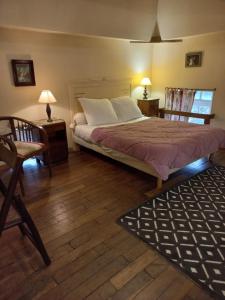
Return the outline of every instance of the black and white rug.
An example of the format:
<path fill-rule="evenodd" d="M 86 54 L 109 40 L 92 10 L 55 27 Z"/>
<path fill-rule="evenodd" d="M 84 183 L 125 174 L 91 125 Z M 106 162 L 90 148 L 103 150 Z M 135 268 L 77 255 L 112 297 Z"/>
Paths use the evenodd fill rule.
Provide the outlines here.
<path fill-rule="evenodd" d="M 165 257 L 172 262 L 199 284 L 205 288 L 212 294 L 218 298 L 225 299 L 225 167 L 219 166 L 215 166 L 195 176 L 188 180 L 148 201 L 119 218 L 118 223 L 156 249 Z"/>

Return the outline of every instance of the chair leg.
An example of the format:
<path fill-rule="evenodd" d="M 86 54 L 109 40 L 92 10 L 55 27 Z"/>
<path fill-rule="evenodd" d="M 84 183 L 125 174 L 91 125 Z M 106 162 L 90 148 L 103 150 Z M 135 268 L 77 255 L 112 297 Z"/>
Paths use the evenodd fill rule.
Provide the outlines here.
<path fill-rule="evenodd" d="M 22 163 L 21 169 L 21 173 L 24 174 L 24 170 L 23 165 Z"/>
<path fill-rule="evenodd" d="M 27 235 L 33 243 L 41 255 L 46 265 L 50 265 L 51 261 L 46 250 L 39 233 L 32 219 L 23 202 L 19 196 L 18 196 L 14 198 L 14 204 L 17 211 L 20 215 L 23 221 L 27 226 L 27 228 L 22 224 L 21 223 L 20 229 L 22 233 Z"/>
<path fill-rule="evenodd" d="M 20 174 L 19 181 L 21 193 L 24 197 L 25 195 L 25 191 L 22 178 Z"/>
<path fill-rule="evenodd" d="M 23 224 L 19 224 L 18 226 L 22 235 L 25 236 L 26 234 L 25 229 Z"/>
<path fill-rule="evenodd" d="M 0 180 L 0 191 L 2 194 L 2 195 L 6 197 L 6 200 L 4 201 L 0 210 L 0 237 L 4 229 L 9 211 L 11 205 L 11 201 L 10 200 L 12 199 L 14 191 L 15 191 L 17 183 L 16 178 L 15 176 L 11 182 L 11 186 L 10 191 L 7 195 L 7 189 L 1 179 Z"/>
<path fill-rule="evenodd" d="M 10 207 L 11 203 L 10 205 L 10 202 L 7 202 L 5 201 L 2 206 L 1 208 L 0 215 L 1 215 L 0 222 L 0 237 L 4 229 L 8 214 Z M 1 187 L 1 180 L 0 182 L 0 189 Z"/>

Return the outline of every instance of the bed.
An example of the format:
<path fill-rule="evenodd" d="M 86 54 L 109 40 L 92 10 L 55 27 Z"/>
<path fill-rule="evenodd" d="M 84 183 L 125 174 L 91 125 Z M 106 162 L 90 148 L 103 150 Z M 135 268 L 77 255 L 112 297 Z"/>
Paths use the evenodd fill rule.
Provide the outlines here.
<path fill-rule="evenodd" d="M 184 160 L 182 164 L 178 164 L 179 168 L 175 167 L 171 168 L 167 168 L 166 175 L 161 172 L 160 168 L 157 168 L 154 164 L 148 163 L 137 155 L 135 156 L 131 151 L 131 156 L 129 151 L 119 151 L 123 148 L 114 146 L 118 140 L 116 141 L 119 131 L 135 128 L 136 131 L 139 126 L 143 128 L 149 123 L 153 124 L 158 121 L 150 120 L 146 117 L 143 116 L 136 119 L 124 122 L 118 122 L 114 124 L 109 124 L 105 123 L 96 126 L 84 124 L 78 125 L 72 122 L 71 126 L 75 148 L 80 145 L 90 149 L 142 171 L 151 175 L 157 178 L 157 188 L 161 188 L 163 180 L 165 180 L 168 176 L 187 164 L 192 162 L 200 158 L 199 153 L 203 153 L 209 155 L 218 148 L 217 146 L 209 148 L 209 152 L 203 151 L 191 156 L 193 160 Z M 93 80 L 71 84 L 70 89 L 71 117 L 73 119 L 74 114 L 83 110 L 79 104 L 78 98 L 82 97 L 103 98 L 112 98 L 121 95 L 130 95 L 130 80 L 105 80 Z M 222 136 L 225 141 L 225 135 L 222 131 L 218 134 L 220 141 Z M 110 134 L 110 138 L 106 139 L 106 143 L 103 137 L 108 135 Z M 207 144 L 207 135 L 203 142 Z M 210 138 L 212 138 L 214 133 L 211 133 Z M 115 143 L 111 143 L 113 139 L 115 139 Z M 198 136 L 196 136 L 196 144 L 197 142 Z M 207 146 L 211 146 L 209 142 Z M 151 145 L 151 140 L 149 142 Z"/>
<path fill-rule="evenodd" d="M 160 187 L 161 182 L 161 178 L 157 171 L 148 164 L 147 164 L 142 161 L 131 156 L 111 148 L 101 145 L 94 143 L 91 137 L 94 130 L 98 128 L 103 128 L 110 127 L 122 124 L 137 123 L 150 118 L 146 117 L 143 117 L 138 119 L 137 119 L 123 123 L 119 123 L 115 125 L 110 125 L 106 124 L 98 126 L 83 125 L 79 125 L 75 126 L 73 133 L 73 139 L 76 145 L 80 145 L 93 150 L 106 156 L 123 163 L 135 168 L 146 173 L 158 178 L 158 187 Z M 170 174 L 178 170 L 179 169 L 175 168 L 169 171 Z"/>

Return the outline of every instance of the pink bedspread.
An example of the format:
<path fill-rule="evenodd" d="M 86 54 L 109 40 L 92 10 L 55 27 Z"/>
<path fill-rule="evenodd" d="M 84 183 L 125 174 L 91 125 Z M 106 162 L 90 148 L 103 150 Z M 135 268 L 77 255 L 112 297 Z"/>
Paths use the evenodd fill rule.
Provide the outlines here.
<path fill-rule="evenodd" d="M 225 130 L 218 128 L 175 121 L 169 121 L 157 118 L 151 118 L 151 119 L 129 124 L 121 125 L 110 127 L 97 128 L 93 130 L 91 138 L 94 142 L 129 155 L 147 163 L 153 167 L 163 180 L 167 179 L 169 174 L 169 170 L 173 168 L 180 168 L 189 163 L 216 151 L 220 148 L 225 148 Z"/>

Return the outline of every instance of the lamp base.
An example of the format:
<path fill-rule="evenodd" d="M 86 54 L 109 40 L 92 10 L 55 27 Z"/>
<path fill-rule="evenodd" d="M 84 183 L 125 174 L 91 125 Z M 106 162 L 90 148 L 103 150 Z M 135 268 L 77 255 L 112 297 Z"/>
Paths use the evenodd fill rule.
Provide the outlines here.
<path fill-rule="evenodd" d="M 147 86 L 144 87 L 143 100 L 147 100 L 148 98 Z"/>
<path fill-rule="evenodd" d="M 51 109 L 49 103 L 47 103 L 46 108 L 46 112 L 48 117 L 47 122 L 52 122 L 53 120 L 51 118 Z"/>

